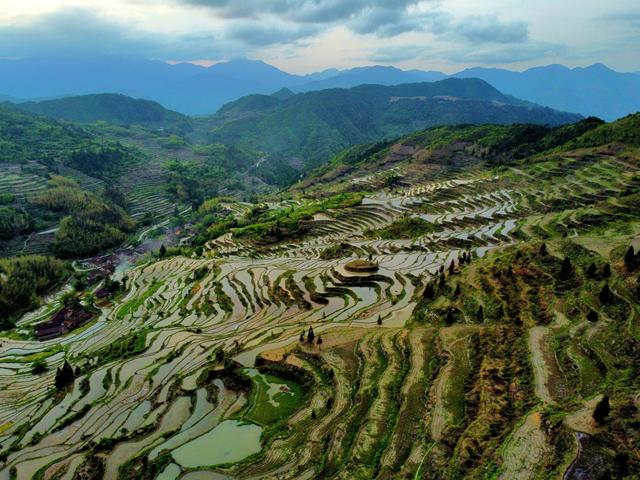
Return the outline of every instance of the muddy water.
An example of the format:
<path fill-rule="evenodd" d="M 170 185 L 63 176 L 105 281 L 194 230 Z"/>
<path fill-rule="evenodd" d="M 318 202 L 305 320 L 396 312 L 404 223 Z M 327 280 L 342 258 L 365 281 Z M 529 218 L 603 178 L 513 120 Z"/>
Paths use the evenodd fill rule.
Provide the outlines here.
<path fill-rule="evenodd" d="M 176 480 L 181 473 L 181 469 L 177 464 L 171 463 L 163 470 L 157 478 L 157 480 Z"/>
<path fill-rule="evenodd" d="M 226 420 L 209 432 L 182 446 L 172 452 L 173 459 L 184 468 L 194 468 L 236 462 L 260 451 L 261 447 L 260 438 L 263 430 L 260 426 L 235 420 Z"/>

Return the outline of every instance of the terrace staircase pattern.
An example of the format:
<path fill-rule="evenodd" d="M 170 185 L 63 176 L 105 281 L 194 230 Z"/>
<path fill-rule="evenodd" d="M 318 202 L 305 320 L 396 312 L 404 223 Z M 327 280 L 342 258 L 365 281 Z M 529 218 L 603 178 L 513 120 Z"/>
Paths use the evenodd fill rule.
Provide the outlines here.
<path fill-rule="evenodd" d="M 535 397 L 535 387 L 515 387 L 506 381 L 514 364 L 522 368 L 522 377 L 534 384 L 537 370 L 558 371 L 543 363 L 551 359 L 537 351 L 531 356 L 543 365 L 528 367 L 529 349 L 525 327 L 508 339 L 509 347 L 491 354 L 494 345 L 504 344 L 504 326 L 461 319 L 455 326 L 416 324 L 414 314 L 425 285 L 469 251 L 479 263 L 491 252 L 527 241 L 577 237 L 587 225 L 586 212 L 623 192 L 639 186 L 638 161 L 609 155 L 574 153 L 562 158 L 506 168 L 500 175 L 476 169 L 467 172 L 454 168 L 422 183 L 375 191 L 358 206 L 330 211 L 310 225 L 309 233 L 302 240 L 262 246 L 227 234 L 208 243 L 203 258 L 172 257 L 138 267 L 127 274 L 126 294 L 102 310 L 100 317 L 78 331 L 55 340 L 41 342 L 3 339 L 0 348 L 0 452 L 7 456 L 0 468 L 0 479 L 10 479 L 10 468 L 20 480 L 43 474 L 45 478 L 70 478 L 94 451 L 105 464 L 109 479 L 144 455 L 150 462 L 210 430 L 242 407 L 247 397 L 223 388 L 203 416 L 195 404 L 205 391 L 195 380 L 211 363 L 214 349 L 234 352 L 233 360 L 247 367 L 272 351 L 311 373 L 316 384 L 304 406 L 284 422 L 282 433 L 270 438 L 257 457 L 223 468 L 201 468 L 243 478 L 476 478 L 493 467 L 497 478 L 530 478 L 562 466 L 544 464 L 553 448 L 538 415 L 549 399 Z M 160 216 L 174 207 L 153 189 L 160 180 L 154 166 L 126 187 L 133 194 L 136 215 L 155 205 Z M 613 358 L 589 339 L 606 335 L 601 327 L 576 325 L 572 343 L 582 369 L 595 354 L 614 371 Z M 384 239 L 376 233 L 403 217 L 419 217 L 434 226 L 434 232 L 415 238 Z M 54 372 L 66 359 L 82 368 L 71 389 L 59 398 L 51 395 Z M 56 310 L 56 298 L 43 308 L 22 318 L 17 328 L 26 331 Z M 355 274 L 344 268 L 347 260 L 370 257 L 378 266 L 376 274 Z M 353 248 L 349 257 L 322 260 L 323 250 L 343 241 Z M 46 358 L 50 371 L 37 377 L 28 372 L 34 358 Z M 323 345 L 299 343 L 300 331 L 311 326 Z M 474 463 L 484 443 L 491 451 L 492 465 Z M 226 204 L 232 215 L 244 215 L 247 204 Z M 587 398 L 595 388 L 585 378 L 579 399 Z M 130 355 L 128 349 L 141 335 L 145 347 Z M 116 439 L 114 448 L 91 450 L 109 439 Z M 523 422 L 503 417 L 509 411 L 522 415 Z M 637 325 L 639 311 L 632 307 L 629 322 Z M 353 181 L 366 186 L 376 179 L 368 176 Z M 527 400 L 518 399 L 519 388 L 530 393 Z M 508 456 L 527 452 L 519 463 Z M 627 208 L 625 215 L 636 218 L 639 212 Z M 113 345 L 126 345 L 117 355 Z M 630 298 L 621 288 L 619 298 Z M 275 203 L 273 209 L 291 207 Z"/>

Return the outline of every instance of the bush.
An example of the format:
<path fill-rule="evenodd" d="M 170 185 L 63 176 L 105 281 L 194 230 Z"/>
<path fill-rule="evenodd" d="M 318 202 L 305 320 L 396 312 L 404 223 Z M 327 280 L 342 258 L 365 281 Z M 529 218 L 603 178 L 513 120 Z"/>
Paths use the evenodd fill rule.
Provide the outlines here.
<path fill-rule="evenodd" d="M 31 372 L 34 375 L 38 375 L 43 373 L 47 371 L 48 369 L 48 365 L 45 359 L 38 359 L 36 360 L 35 360 L 32 367 Z"/>

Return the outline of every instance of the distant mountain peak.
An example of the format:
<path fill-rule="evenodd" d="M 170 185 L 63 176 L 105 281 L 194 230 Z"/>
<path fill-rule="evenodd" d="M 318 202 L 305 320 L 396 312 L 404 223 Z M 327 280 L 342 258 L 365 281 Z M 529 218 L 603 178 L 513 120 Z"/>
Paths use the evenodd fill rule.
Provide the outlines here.
<path fill-rule="evenodd" d="M 586 70 L 593 71 L 606 72 L 614 72 L 614 71 L 604 64 L 599 62 L 588 66 L 583 69 Z"/>
<path fill-rule="evenodd" d="M 273 93 L 271 96 L 283 101 L 288 99 L 295 95 L 296 94 L 289 89 L 285 87 L 283 87 L 283 88 Z"/>

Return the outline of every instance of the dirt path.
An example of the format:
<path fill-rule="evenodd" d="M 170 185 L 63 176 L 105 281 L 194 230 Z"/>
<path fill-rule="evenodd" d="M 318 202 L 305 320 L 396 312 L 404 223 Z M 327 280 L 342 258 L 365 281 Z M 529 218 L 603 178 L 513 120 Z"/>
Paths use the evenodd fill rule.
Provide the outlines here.
<path fill-rule="evenodd" d="M 534 376 L 535 386 L 535 392 L 538 398 L 543 402 L 549 404 L 555 404 L 548 387 L 549 379 L 549 371 L 543 348 L 544 348 L 545 337 L 550 331 L 549 327 L 537 326 L 530 329 L 529 333 L 528 342 L 529 349 L 531 353 L 531 358 Z"/>
<path fill-rule="evenodd" d="M 451 414 L 448 410 L 445 404 L 445 396 L 449 380 L 455 367 L 455 363 L 453 347 L 457 344 L 468 339 L 470 335 L 466 335 L 452 340 L 450 339 L 458 333 L 463 333 L 469 331 L 471 327 L 467 326 L 455 326 L 441 329 L 440 333 L 444 349 L 447 353 L 449 357 L 447 363 L 441 370 L 435 383 L 434 390 L 434 394 L 435 400 L 431 420 L 431 436 L 434 441 L 442 441 L 444 431 L 451 418 Z"/>
<path fill-rule="evenodd" d="M 516 428 L 505 442 L 502 455 L 503 461 L 503 471 L 498 480 L 528 480 L 536 478 L 537 474 L 536 467 L 543 465 L 545 456 L 552 454 L 552 447 L 549 443 L 546 436 L 540 427 L 541 423 L 540 412 L 533 412 L 528 415 L 523 423 Z"/>

